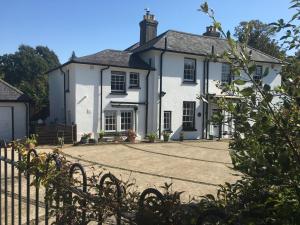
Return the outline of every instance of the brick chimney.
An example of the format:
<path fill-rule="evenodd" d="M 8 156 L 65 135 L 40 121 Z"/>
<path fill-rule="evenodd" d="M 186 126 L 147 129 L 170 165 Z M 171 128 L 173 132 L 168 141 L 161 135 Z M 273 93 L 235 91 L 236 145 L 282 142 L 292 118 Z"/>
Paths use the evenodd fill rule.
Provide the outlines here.
<path fill-rule="evenodd" d="M 146 9 L 146 13 L 143 18 L 143 20 L 139 23 L 140 27 L 140 45 L 142 45 L 149 41 L 157 36 L 157 29 L 158 23 L 155 19 L 154 15 L 150 13 L 149 9 Z"/>
<path fill-rule="evenodd" d="M 206 32 L 202 34 L 205 36 L 218 37 L 220 37 L 220 32 L 218 32 L 214 26 L 209 26 L 207 27 L 206 28 Z"/>

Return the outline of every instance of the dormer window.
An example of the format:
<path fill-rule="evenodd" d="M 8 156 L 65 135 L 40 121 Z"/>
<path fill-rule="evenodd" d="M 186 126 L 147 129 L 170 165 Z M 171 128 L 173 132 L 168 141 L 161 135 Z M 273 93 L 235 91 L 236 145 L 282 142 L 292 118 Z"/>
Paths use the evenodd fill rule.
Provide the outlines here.
<path fill-rule="evenodd" d="M 196 61 L 195 59 L 185 58 L 184 61 L 184 82 L 195 82 L 196 80 Z"/>

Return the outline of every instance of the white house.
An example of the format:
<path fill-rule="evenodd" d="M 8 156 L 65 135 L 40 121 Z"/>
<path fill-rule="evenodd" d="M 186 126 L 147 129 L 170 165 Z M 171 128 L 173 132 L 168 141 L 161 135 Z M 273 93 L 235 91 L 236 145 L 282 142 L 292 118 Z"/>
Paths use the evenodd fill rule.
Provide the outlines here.
<path fill-rule="evenodd" d="M 209 123 L 210 116 L 217 108 L 213 103 L 204 101 L 196 97 L 203 96 L 216 98 L 221 95 L 221 90 L 215 86 L 217 82 L 229 82 L 232 78 L 230 71 L 230 66 L 219 61 L 211 61 L 209 56 L 213 53 L 223 53 L 228 47 L 226 40 L 220 38 L 220 34 L 210 27 L 207 28 L 207 32 L 201 35 L 169 30 L 157 36 L 157 28 L 158 24 L 153 15 L 147 12 L 140 24 L 140 41 L 123 51 L 106 49 L 95 54 L 82 57 L 75 57 L 62 65 L 48 72 L 49 80 L 50 121 L 77 125 L 77 139 L 84 133 L 91 133 L 97 138 L 98 132 L 103 129 L 106 133 L 125 132 L 131 128 L 135 130 L 139 138 L 143 138 L 151 132 L 156 132 L 160 137 L 164 130 L 172 131 L 171 139 L 178 139 L 182 130 L 186 139 L 195 139 L 206 138 L 210 135 L 219 136 L 219 128 L 224 137 L 230 135 L 233 129 L 233 125 L 228 125 L 220 128 Z M 252 58 L 258 66 L 255 77 L 274 87 L 280 85 L 281 81 L 280 73 L 281 65 L 279 60 L 252 48 Z M 270 67 L 270 74 L 262 79 L 262 72 L 265 67 Z"/>
<path fill-rule="evenodd" d="M 30 98 L 22 92 L 16 88 L 1 79 L 0 80 L 0 136 L 2 140 L 9 141 L 23 138 L 28 135 L 29 130 L 29 108 Z"/>

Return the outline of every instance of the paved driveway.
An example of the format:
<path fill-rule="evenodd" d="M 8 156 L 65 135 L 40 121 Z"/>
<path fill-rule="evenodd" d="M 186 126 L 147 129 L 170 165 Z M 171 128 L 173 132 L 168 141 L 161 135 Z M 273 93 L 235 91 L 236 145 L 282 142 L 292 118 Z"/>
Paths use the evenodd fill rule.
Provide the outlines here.
<path fill-rule="evenodd" d="M 231 162 L 228 150 L 228 142 L 199 141 L 184 141 L 186 142 L 145 144 L 113 144 L 89 146 L 81 146 L 64 148 L 63 151 L 71 161 L 78 161 L 84 165 L 88 174 L 91 166 L 96 167 L 98 166 L 125 180 L 129 179 L 135 182 L 139 190 L 149 187 L 155 187 L 159 189 L 165 182 L 169 183 L 173 183 L 172 187 L 173 191 L 185 191 L 183 195 L 183 200 L 187 200 L 192 196 L 200 196 L 208 193 L 215 194 L 219 184 L 226 182 L 232 182 L 236 180 L 236 176 L 231 175 L 236 172 L 231 169 Z"/>

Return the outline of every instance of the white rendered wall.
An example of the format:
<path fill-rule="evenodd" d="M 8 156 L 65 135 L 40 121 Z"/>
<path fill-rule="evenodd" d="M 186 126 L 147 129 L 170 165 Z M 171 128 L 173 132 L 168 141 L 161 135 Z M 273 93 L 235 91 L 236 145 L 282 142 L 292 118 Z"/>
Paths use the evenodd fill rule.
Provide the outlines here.
<path fill-rule="evenodd" d="M 50 118 L 50 122 L 64 122 L 64 97 L 63 90 L 64 86 L 63 82 L 63 76 L 62 72 L 58 69 L 54 71 L 53 71 L 48 75 L 49 79 L 48 78 L 49 86 L 49 90 Z"/>
<path fill-rule="evenodd" d="M 28 118 L 26 118 L 26 108 L 25 103 L 13 102 L 0 102 L 0 107 L 13 107 L 14 109 L 14 133 L 15 139 L 19 139 L 23 138 L 27 135 L 26 126 L 26 120 L 28 123 Z"/>
<path fill-rule="evenodd" d="M 100 130 L 101 106 L 100 101 L 101 97 L 100 80 L 100 69 L 105 67 L 75 64 L 76 96 L 75 106 L 76 110 L 76 119 L 78 139 L 79 139 L 83 133 L 92 133 L 96 139 Z M 146 79 L 147 71 L 133 69 L 112 67 L 103 72 L 103 95 L 102 128 L 104 131 L 105 121 L 105 116 L 104 118 L 105 111 L 116 111 L 119 116 L 121 111 L 134 111 L 132 107 L 124 108 L 111 107 L 111 101 L 143 103 L 146 101 L 146 97 L 145 93 L 146 89 Z M 117 95 L 111 93 L 111 71 L 121 71 L 126 72 L 126 85 L 127 95 Z M 137 132 L 139 138 L 144 137 L 145 133 L 144 131 L 145 127 L 145 104 L 139 104 L 136 117 L 138 124 L 136 128 Z M 129 89 L 129 76 L 130 72 L 138 72 L 140 75 L 140 89 Z M 120 119 L 118 115 L 117 130 L 120 131 Z"/>
<path fill-rule="evenodd" d="M 167 93 L 162 99 L 162 132 L 163 130 L 163 111 L 172 111 L 172 120 L 171 124 L 173 132 L 171 136 L 172 139 L 179 139 L 180 133 L 182 130 L 183 102 L 186 101 L 192 101 L 196 103 L 195 110 L 195 127 L 196 131 L 184 131 L 184 139 L 199 139 L 202 134 L 202 104 L 198 98 L 202 92 L 203 72 L 203 59 L 200 57 L 196 57 L 188 55 L 166 52 L 163 57 L 163 74 L 162 83 L 163 91 Z M 196 83 L 183 83 L 184 69 L 184 57 L 188 58 L 192 58 L 196 60 Z M 201 113 L 200 117 L 197 115 Z"/>

